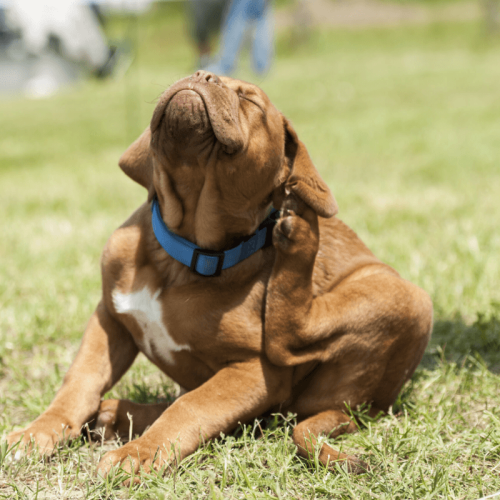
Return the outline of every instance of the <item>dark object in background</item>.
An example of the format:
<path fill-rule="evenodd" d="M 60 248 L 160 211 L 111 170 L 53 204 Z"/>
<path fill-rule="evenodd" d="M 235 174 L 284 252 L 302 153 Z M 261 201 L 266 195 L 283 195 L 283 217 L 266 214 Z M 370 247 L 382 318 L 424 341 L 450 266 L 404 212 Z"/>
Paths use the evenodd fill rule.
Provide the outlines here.
<path fill-rule="evenodd" d="M 6 13 L 4 8 L 0 7 L 0 50 L 5 46 L 9 44 L 12 39 L 17 35 L 9 29 L 6 18 Z"/>
<path fill-rule="evenodd" d="M 485 17 L 485 21 L 486 29 L 488 33 L 498 33 L 500 30 L 500 0 L 484 0 L 482 1 Z"/>
<path fill-rule="evenodd" d="M 222 22 L 226 13 L 230 0 L 188 0 L 187 5 L 191 36 L 195 41 L 198 53 L 197 69 L 203 69 L 208 65 L 212 54 L 212 42 L 215 36 L 217 36 L 221 28 Z"/>

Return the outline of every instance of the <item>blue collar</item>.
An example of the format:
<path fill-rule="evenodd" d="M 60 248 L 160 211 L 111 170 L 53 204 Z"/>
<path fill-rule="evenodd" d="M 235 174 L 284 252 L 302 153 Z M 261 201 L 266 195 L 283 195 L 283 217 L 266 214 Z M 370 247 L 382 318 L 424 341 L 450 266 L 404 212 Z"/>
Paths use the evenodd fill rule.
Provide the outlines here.
<path fill-rule="evenodd" d="M 261 249 L 272 244 L 272 232 L 280 211 L 272 209 L 271 213 L 261 224 L 255 233 L 237 246 L 225 251 L 203 250 L 193 243 L 175 234 L 168 229 L 162 218 L 157 197 L 152 200 L 152 224 L 155 235 L 162 248 L 172 257 L 183 264 L 189 267 L 191 271 L 205 277 L 219 276 L 222 270 L 232 267 L 247 258 Z"/>

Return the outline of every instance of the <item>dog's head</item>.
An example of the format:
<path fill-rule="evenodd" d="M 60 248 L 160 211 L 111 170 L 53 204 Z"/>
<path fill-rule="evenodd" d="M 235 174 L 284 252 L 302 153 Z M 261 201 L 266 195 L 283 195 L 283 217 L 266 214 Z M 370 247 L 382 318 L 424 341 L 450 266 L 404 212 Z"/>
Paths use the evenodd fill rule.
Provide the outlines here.
<path fill-rule="evenodd" d="M 207 249 L 220 249 L 255 231 L 264 218 L 271 204 L 279 209 L 285 196 L 292 192 L 323 217 L 332 217 L 337 211 L 337 205 L 328 187 L 320 177 L 307 152 L 290 123 L 272 104 L 264 92 L 254 85 L 226 77 L 219 77 L 207 72 L 199 71 L 193 75 L 177 82 L 163 93 L 155 109 L 150 125 L 120 158 L 119 165 L 125 173 L 148 190 L 150 199 L 156 195 L 159 200 L 163 217 L 168 227 L 184 237 Z"/>

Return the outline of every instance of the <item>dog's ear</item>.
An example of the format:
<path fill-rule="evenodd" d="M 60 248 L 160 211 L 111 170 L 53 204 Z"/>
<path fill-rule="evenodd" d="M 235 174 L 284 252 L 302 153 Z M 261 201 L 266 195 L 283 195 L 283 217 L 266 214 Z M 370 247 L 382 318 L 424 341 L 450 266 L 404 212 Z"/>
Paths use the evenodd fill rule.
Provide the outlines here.
<path fill-rule="evenodd" d="M 151 132 L 148 126 L 138 139 L 132 143 L 119 159 L 119 165 L 125 174 L 148 190 L 148 197 L 150 200 L 154 196 L 153 177 L 153 157 L 150 148 Z"/>
<path fill-rule="evenodd" d="M 320 216 L 328 219 L 338 213 L 338 205 L 327 185 L 320 176 L 311 159 L 304 144 L 299 140 L 297 135 L 290 122 L 284 117 L 285 137 L 285 156 L 288 163 L 290 174 L 286 180 L 284 186 L 284 192 L 290 191 L 300 198 Z"/>

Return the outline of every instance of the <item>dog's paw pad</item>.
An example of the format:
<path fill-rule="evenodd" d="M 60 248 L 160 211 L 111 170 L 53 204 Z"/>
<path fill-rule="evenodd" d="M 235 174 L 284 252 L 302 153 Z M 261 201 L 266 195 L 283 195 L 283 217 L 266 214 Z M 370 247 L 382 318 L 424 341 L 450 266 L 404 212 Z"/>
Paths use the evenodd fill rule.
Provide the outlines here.
<path fill-rule="evenodd" d="M 302 217 L 296 214 L 293 210 L 287 209 L 283 209 L 281 218 L 278 221 L 274 229 L 273 236 L 273 242 L 277 250 L 287 254 L 302 254 L 307 261 L 313 258 L 317 252 L 319 244 L 319 235 L 317 225 L 312 225 Z"/>
<path fill-rule="evenodd" d="M 291 216 L 289 216 L 282 219 L 279 224 L 279 230 L 282 234 L 282 235 L 288 239 L 289 239 L 292 233 L 293 229 L 293 220 Z"/>

